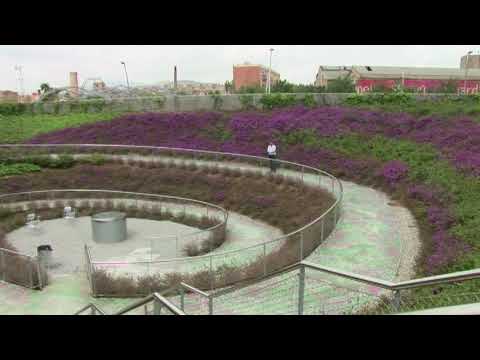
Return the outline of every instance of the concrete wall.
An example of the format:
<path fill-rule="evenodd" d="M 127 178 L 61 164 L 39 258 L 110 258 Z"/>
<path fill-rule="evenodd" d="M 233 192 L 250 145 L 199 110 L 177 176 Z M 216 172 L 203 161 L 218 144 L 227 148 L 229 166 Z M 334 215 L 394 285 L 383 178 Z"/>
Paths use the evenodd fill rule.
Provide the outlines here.
<path fill-rule="evenodd" d="M 31 104 L 33 113 L 54 113 L 63 114 L 73 112 L 99 112 L 104 111 L 127 112 L 174 112 L 207 111 L 238 111 L 246 109 L 241 100 L 242 95 L 219 95 L 217 104 L 216 106 L 214 97 L 208 95 L 204 96 L 187 95 L 181 96 L 168 96 L 161 98 L 150 98 L 120 99 L 112 101 L 106 101 L 102 104 L 97 101 L 83 101 L 79 103 L 62 102 L 52 103 L 35 103 Z M 311 94 L 316 102 L 319 106 L 331 106 L 340 105 L 346 98 L 353 94 L 342 94 L 338 93 L 332 94 L 320 93 L 322 94 Z M 265 94 L 250 94 L 243 96 L 249 97 L 251 106 L 256 109 L 263 109 L 260 100 Z M 437 100 L 446 96 L 439 94 L 417 95 L 417 101 Z M 304 94 L 291 94 L 300 100 L 306 95 Z M 454 94 L 450 97 L 456 97 Z"/>

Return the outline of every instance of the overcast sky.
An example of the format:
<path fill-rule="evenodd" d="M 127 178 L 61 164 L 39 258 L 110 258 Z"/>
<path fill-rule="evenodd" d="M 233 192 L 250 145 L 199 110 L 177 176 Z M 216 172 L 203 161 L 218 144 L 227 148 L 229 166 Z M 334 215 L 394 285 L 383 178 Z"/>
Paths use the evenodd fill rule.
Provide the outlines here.
<path fill-rule="evenodd" d="M 137 46 L 100 45 L 16 46 L 0 45 L 0 90 L 18 90 L 14 66 L 20 64 L 23 68 L 24 86 L 26 91 L 37 90 L 41 82 L 47 82 L 52 86 L 66 86 L 68 82 L 68 72 L 78 71 L 80 86 L 86 78 L 101 77 L 108 85 L 124 83 L 124 74 L 120 61 L 126 61 L 128 74 L 131 82 L 150 84 L 160 81 L 173 80 L 173 66 L 177 64 L 179 80 L 188 80 L 223 83 L 232 79 L 232 64 L 246 62 L 268 64 L 268 49 L 273 46 L 272 68 L 279 72 L 282 79 L 297 83 L 313 83 L 319 65 L 433 66 L 438 67 L 459 67 L 460 57 L 471 50 L 478 54 L 480 45 L 296 45 L 171 45 Z"/>

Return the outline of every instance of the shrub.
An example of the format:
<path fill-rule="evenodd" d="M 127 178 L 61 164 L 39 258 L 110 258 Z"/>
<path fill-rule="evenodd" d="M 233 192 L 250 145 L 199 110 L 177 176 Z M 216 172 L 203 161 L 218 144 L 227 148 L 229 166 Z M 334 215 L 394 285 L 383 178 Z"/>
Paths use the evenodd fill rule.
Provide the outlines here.
<path fill-rule="evenodd" d="M 255 107 L 253 102 L 254 98 L 254 95 L 241 95 L 240 94 L 239 99 L 242 105 L 242 109 L 247 110 L 253 110 Z"/>
<path fill-rule="evenodd" d="M 187 255 L 187 256 L 192 257 L 198 256 L 203 254 L 203 253 L 200 247 L 195 243 L 190 243 L 186 245 L 185 244 L 184 250 Z"/>
<path fill-rule="evenodd" d="M 313 107 L 317 105 L 317 104 L 313 95 L 311 94 L 306 94 L 303 99 L 302 101 L 304 106 L 309 107 Z"/>
<path fill-rule="evenodd" d="M 223 101 L 222 96 L 218 94 L 211 94 L 210 97 L 212 98 L 213 102 L 213 108 L 214 110 L 218 110 L 222 107 Z"/>
<path fill-rule="evenodd" d="M 80 162 L 83 163 L 95 165 L 104 165 L 106 161 L 106 158 L 101 154 L 93 154 L 87 157 L 81 158 Z"/>
<path fill-rule="evenodd" d="M 285 95 L 277 93 L 278 94 L 269 94 L 265 95 L 260 99 L 260 103 L 262 104 L 264 109 L 271 110 L 275 108 L 279 108 L 291 106 L 296 104 L 297 100 L 295 95 Z"/>
<path fill-rule="evenodd" d="M 351 93 L 355 92 L 355 85 L 350 75 L 345 75 L 347 76 L 337 78 L 330 81 L 329 82 L 326 91 L 329 93 Z"/>
<path fill-rule="evenodd" d="M 8 176 L 19 175 L 27 173 L 36 172 L 40 171 L 42 169 L 38 166 L 33 164 L 25 163 L 20 163 L 18 164 L 14 164 L 8 165 L 0 164 L 0 177 L 4 176 Z"/>

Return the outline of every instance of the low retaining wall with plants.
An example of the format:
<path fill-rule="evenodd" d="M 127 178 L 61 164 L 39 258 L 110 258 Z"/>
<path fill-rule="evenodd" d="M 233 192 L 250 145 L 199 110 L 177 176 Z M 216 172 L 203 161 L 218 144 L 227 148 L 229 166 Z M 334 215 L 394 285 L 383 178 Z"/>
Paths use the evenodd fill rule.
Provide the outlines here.
<path fill-rule="evenodd" d="M 305 94 L 301 93 L 289 94 L 278 93 L 269 95 L 263 94 L 200 95 L 173 95 L 154 97 L 127 98 L 111 100 L 96 99 L 91 100 L 56 102 L 39 102 L 28 104 L 0 104 L 0 115 L 45 114 L 89 113 L 104 112 L 177 112 L 262 110 L 267 110 L 275 108 L 298 105 L 313 106 L 337 106 L 345 103 L 354 105 L 359 104 L 374 104 L 380 102 L 399 102 L 399 94 L 368 94 L 360 95 L 345 93 L 313 93 Z M 462 99 L 462 96 L 447 94 L 428 94 L 422 95 L 406 94 L 401 100 L 407 97 L 413 101 L 422 102 L 450 99 Z"/>
<path fill-rule="evenodd" d="M 181 252 L 176 256 L 194 256 L 211 251 L 220 246 L 225 240 L 228 215 L 227 211 L 214 205 L 191 200 L 151 194 L 140 194 L 112 191 L 84 189 L 86 190 L 52 190 L 4 195 L 0 195 L 0 210 L 4 215 L 5 227 L 9 232 L 24 225 L 27 214 L 34 213 L 44 220 L 58 219 L 64 216 L 63 210 L 66 205 L 76 209 L 77 216 L 91 216 L 99 212 L 116 210 L 125 213 L 127 217 L 163 221 L 171 221 L 200 229 L 189 233 L 184 233 L 175 237 Z M 192 206 L 205 213 L 203 215 L 188 214 L 186 208 Z M 160 234 L 147 234 L 152 236 L 152 242 L 161 237 Z M 192 247 L 195 251 L 192 255 Z"/>

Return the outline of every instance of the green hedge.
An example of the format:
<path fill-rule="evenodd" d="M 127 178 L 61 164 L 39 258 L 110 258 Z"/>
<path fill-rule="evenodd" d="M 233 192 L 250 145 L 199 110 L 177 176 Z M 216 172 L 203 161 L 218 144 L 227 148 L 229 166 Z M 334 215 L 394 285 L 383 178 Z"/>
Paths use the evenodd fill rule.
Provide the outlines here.
<path fill-rule="evenodd" d="M 121 103 L 125 101 L 121 100 L 109 102 L 103 99 L 92 99 L 88 100 L 77 100 L 61 102 L 40 102 L 23 104 L 25 103 L 0 103 L 0 115 L 3 116 L 22 115 L 27 114 L 40 114 L 49 113 L 53 114 L 68 113 L 72 112 L 75 113 L 100 112 L 107 111 L 111 111 L 112 106 L 115 106 L 115 103 Z M 166 100 L 164 96 L 160 97 L 143 98 L 144 102 L 150 100 L 158 107 L 161 108 L 164 106 Z M 47 107 L 49 111 L 45 111 Z"/>
<path fill-rule="evenodd" d="M 33 164 L 28 163 L 6 164 L 1 164 L 0 162 L 0 177 L 6 176 L 21 175 L 27 173 L 39 171 L 41 170 L 41 167 Z"/>

